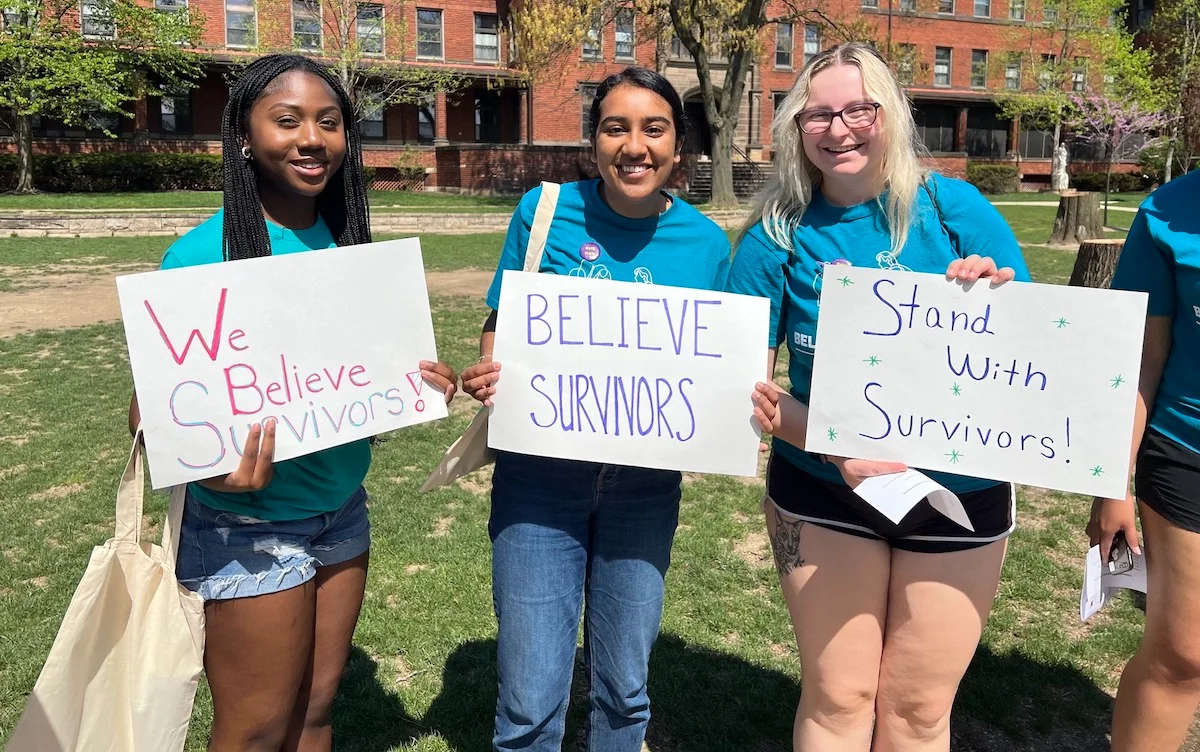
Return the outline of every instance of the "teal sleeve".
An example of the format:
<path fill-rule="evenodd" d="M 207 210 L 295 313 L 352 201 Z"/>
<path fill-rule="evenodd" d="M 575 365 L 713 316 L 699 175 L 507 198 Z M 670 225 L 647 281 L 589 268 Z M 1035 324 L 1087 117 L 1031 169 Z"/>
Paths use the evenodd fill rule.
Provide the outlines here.
<path fill-rule="evenodd" d="M 966 182 L 935 176 L 936 186 L 936 200 L 952 242 L 962 258 L 974 255 L 993 258 L 998 268 L 1011 267 L 1016 272 L 1015 280 L 1025 282 L 1032 281 L 1018 242 L 1008 223 L 994 206 L 973 186 Z"/>
<path fill-rule="evenodd" d="M 168 248 L 163 257 L 160 266 L 161 270 L 182 268 L 184 265 L 172 248 Z"/>
<path fill-rule="evenodd" d="M 541 185 L 524 194 L 510 221 L 505 241 L 494 277 L 487 293 L 486 302 L 491 309 L 498 309 L 504 270 L 521 271 L 524 267 L 525 253 L 538 202 L 541 195 Z"/>
<path fill-rule="evenodd" d="M 1144 205 L 1137 214 L 1126 239 L 1111 286 L 1114 289 L 1145 292 L 1149 295 L 1147 316 L 1169 316 L 1174 313 L 1176 306 L 1174 271 L 1170 250 L 1161 247 L 1152 233 L 1146 207 Z"/>
<path fill-rule="evenodd" d="M 761 225 L 757 225 L 741 239 L 733 256 L 725 289 L 729 292 L 767 298 L 770 302 L 770 315 L 766 346 L 773 348 L 786 341 L 786 335 L 781 329 L 783 318 L 781 313 L 785 298 L 785 274 L 788 252 L 778 247 L 762 235 Z"/>

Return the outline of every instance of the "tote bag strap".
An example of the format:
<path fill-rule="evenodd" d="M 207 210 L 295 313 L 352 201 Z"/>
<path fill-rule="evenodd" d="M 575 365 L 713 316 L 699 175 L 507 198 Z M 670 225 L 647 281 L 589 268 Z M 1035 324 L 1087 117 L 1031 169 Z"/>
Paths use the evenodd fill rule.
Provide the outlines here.
<path fill-rule="evenodd" d="M 548 235 L 549 228 L 554 217 L 560 189 L 560 184 L 551 182 L 541 182 L 542 192 L 536 210 L 525 254 L 524 271 L 537 273 L 540 269 L 540 265 Z"/>
<path fill-rule="evenodd" d="M 118 488 L 116 503 L 116 521 L 115 540 L 136 543 L 140 542 L 144 489 L 144 467 L 142 447 L 142 430 L 140 424 L 134 434 L 128 461 Z"/>
<path fill-rule="evenodd" d="M 171 572 L 175 572 L 178 545 L 186 496 L 187 484 L 180 484 L 171 488 L 167 515 L 164 525 L 161 547 L 164 553 L 164 560 Z"/>

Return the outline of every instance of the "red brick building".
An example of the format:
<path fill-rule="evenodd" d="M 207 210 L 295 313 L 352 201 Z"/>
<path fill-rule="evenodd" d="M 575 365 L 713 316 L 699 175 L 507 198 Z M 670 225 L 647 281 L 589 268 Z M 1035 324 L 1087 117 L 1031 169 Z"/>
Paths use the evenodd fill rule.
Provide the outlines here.
<path fill-rule="evenodd" d="M 114 142 L 95 130 L 73 130 L 51 122 L 35 123 L 36 150 L 46 152 L 116 149 L 219 152 L 219 118 L 229 93 L 226 75 L 232 64 L 265 49 L 294 48 L 311 55 L 329 54 L 337 24 L 334 10 L 355 16 L 339 26 L 380 64 L 432 66 L 454 71 L 470 83 L 458 92 L 436 94 L 424 105 L 399 105 L 369 114 L 362 124 L 367 164 L 377 168 L 381 186 L 395 179 L 397 163 L 425 166 L 425 188 L 488 192 L 518 191 L 544 178 L 570 180 L 589 173 L 586 115 L 597 82 L 631 63 L 660 69 L 683 95 L 693 128 L 687 149 L 700 161 L 710 146 L 694 66 L 679 44 L 662 45 L 642 32 L 632 11 L 619 13 L 603 28 L 588 33 L 577 54 L 566 57 L 554 79 L 528 85 L 508 65 L 510 43 L 504 30 L 509 0 L 326 0 L 319 6 L 305 0 L 153 0 L 161 10 L 200 12 L 205 20 L 204 46 L 214 61 L 210 71 L 187 96 L 177 99 L 149 98 L 136 103 L 136 118 L 95 117 L 122 136 Z M 1016 161 L 1018 153 L 1027 182 L 1044 181 L 1049 172 L 1050 140 L 1046 132 L 1023 130 L 1001 117 L 993 101 L 997 90 L 1037 86 L 1004 61 L 1008 52 L 1029 42 L 1023 30 L 1044 20 L 1042 10 L 1026 9 L 1025 0 L 840 0 L 845 6 L 828 5 L 824 12 L 845 19 L 861 18 L 874 26 L 876 38 L 893 51 L 894 67 L 908 86 L 923 139 L 944 172 L 961 175 L 968 159 Z M 765 54 L 749 74 L 736 139 L 735 159 L 756 163 L 771 159 L 770 130 L 774 109 L 809 56 L 829 45 L 820 25 L 778 23 L 764 30 Z M 81 0 L 81 32 L 87 36 L 112 35 L 112 25 L 96 15 L 94 0 Z M 1088 73 L 1081 59 L 1073 85 L 1082 87 Z M 1050 38 L 1037 53 L 1051 55 Z"/>

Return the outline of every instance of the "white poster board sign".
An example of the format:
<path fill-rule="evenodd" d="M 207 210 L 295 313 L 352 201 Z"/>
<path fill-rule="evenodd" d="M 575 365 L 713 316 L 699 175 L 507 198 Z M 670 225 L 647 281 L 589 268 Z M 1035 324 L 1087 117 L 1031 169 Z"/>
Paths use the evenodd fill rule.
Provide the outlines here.
<path fill-rule="evenodd" d="M 421 381 L 419 360 L 438 360 L 418 239 L 408 239 L 122 276 L 117 285 L 153 485 L 156 489 L 231 472 L 237 467 L 249 428 L 269 418 L 276 419 L 276 462 L 448 415 L 442 395 Z"/>
<path fill-rule="evenodd" d="M 676 287 L 508 271 L 504 273 L 493 357 L 503 366 L 489 422 L 489 447 L 541 456 L 652 468 L 750 476 L 756 475 L 760 434 L 753 417 L 752 392 L 765 375 L 764 334 L 769 326 L 767 299 Z"/>
<path fill-rule="evenodd" d="M 807 449 L 824 454 L 904 462 L 915 467 L 1100 496 L 1125 497 L 1147 298 L 1141 293 L 1011 282 L 994 288 L 984 280 L 967 286 L 941 276 L 839 266 L 838 278 L 823 287 L 809 413 Z"/>

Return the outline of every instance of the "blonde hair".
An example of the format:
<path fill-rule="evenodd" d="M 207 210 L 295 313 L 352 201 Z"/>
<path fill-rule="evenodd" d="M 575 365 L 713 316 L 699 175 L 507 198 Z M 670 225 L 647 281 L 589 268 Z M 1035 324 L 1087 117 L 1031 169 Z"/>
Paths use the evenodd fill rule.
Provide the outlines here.
<path fill-rule="evenodd" d="M 752 226 L 761 220 L 768 237 L 779 246 L 792 252 L 792 238 L 822 179 L 822 174 L 805 154 L 795 118 L 809 102 L 812 77 L 826 69 L 838 65 L 853 65 L 859 69 L 867 97 L 882 106 L 883 151 L 878 200 L 885 188 L 888 194 L 885 209 L 893 254 L 899 254 L 906 243 L 917 193 L 928 174 L 920 162 L 925 150 L 917 137 L 910 103 L 884 61 L 874 49 L 862 43 L 849 43 L 834 47 L 817 55 L 803 68 L 791 90 L 776 111 L 772 127 L 776 171 L 757 197 L 754 208 L 738 236 L 738 242 Z"/>

